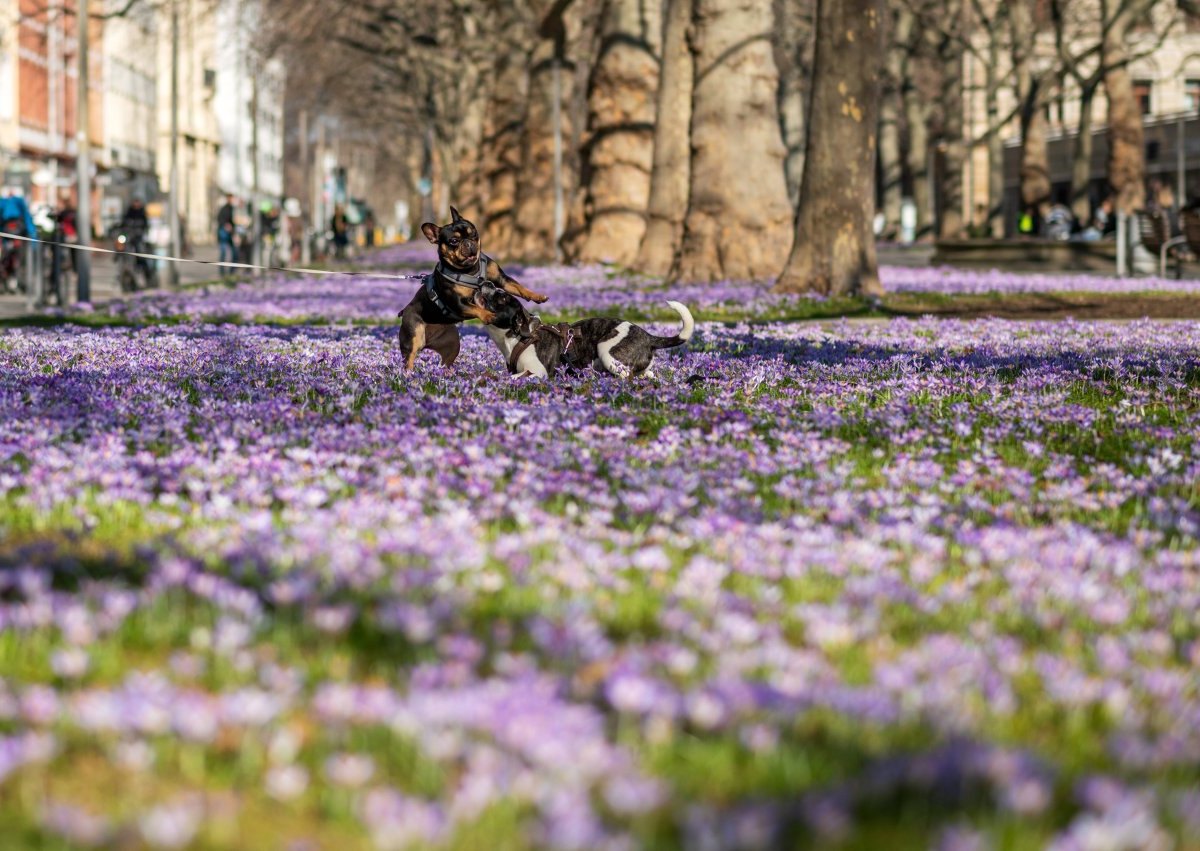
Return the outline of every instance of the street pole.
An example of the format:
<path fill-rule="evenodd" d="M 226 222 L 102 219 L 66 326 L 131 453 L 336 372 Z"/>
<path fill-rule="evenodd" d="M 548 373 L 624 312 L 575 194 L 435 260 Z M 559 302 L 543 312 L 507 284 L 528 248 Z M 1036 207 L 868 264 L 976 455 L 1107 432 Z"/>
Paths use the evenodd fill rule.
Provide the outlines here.
<path fill-rule="evenodd" d="M 171 257 L 180 257 L 182 243 L 180 229 L 179 206 L 179 172 L 178 168 L 179 146 L 179 25 L 178 0 L 171 0 L 171 105 L 170 155 L 170 199 L 169 220 Z M 179 283 L 178 265 L 174 262 L 170 262 L 168 275 L 170 286 L 177 287 Z"/>
<path fill-rule="evenodd" d="M 259 194 L 260 177 L 259 172 L 259 100 L 258 67 L 251 67 L 251 148 L 252 182 L 252 215 L 253 263 L 263 265 L 261 220 Z"/>
<path fill-rule="evenodd" d="M 1180 210 L 1187 202 L 1186 194 L 1187 190 L 1186 173 L 1186 146 L 1185 125 L 1187 117 L 1186 113 L 1180 113 L 1177 125 L 1177 181 L 1176 210 Z"/>
<path fill-rule="evenodd" d="M 301 192 L 299 198 L 301 202 L 301 213 L 300 217 L 301 225 L 298 229 L 301 234 L 301 262 L 306 265 L 311 262 L 308 253 L 308 241 L 304 236 L 303 220 L 305 212 L 311 218 L 313 214 L 312 201 L 310 195 L 312 182 L 309 159 L 308 118 L 308 113 L 306 109 L 301 109 L 299 115 L 301 172 L 303 176 L 301 182 Z"/>
<path fill-rule="evenodd" d="M 322 116 L 318 116 L 317 123 L 317 143 L 314 161 L 314 193 L 313 206 L 314 214 L 313 225 L 314 233 L 317 237 L 319 250 L 324 250 L 323 236 L 325 232 L 328 212 L 324 196 L 324 166 L 326 142 L 326 126 Z"/>
<path fill-rule="evenodd" d="M 1117 277 L 1127 277 L 1128 255 L 1128 244 L 1127 240 L 1128 216 L 1123 210 L 1118 209 L 1117 215 L 1116 244 L 1116 255 Z"/>
<path fill-rule="evenodd" d="M 91 241 L 91 190 L 88 92 L 89 86 L 88 33 L 88 0 L 77 0 L 77 13 L 76 24 L 78 44 L 77 108 L 76 119 L 78 200 L 77 207 L 77 222 L 78 238 L 81 245 L 88 246 Z M 78 251 L 76 259 L 77 285 L 77 300 L 82 303 L 90 303 L 90 254 L 86 251 Z"/>

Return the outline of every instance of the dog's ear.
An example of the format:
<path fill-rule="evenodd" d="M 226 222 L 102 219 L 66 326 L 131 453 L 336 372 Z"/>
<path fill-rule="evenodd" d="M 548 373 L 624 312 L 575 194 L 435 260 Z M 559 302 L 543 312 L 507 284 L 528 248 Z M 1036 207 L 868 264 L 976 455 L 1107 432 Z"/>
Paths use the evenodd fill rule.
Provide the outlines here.
<path fill-rule="evenodd" d="M 439 238 L 439 230 L 438 226 L 429 222 L 421 224 L 421 230 L 430 243 L 434 244 L 438 244 Z"/>
<path fill-rule="evenodd" d="M 456 223 L 460 221 L 464 221 L 464 218 L 460 214 L 455 207 L 451 206 L 450 210 L 452 217 L 452 223 Z"/>

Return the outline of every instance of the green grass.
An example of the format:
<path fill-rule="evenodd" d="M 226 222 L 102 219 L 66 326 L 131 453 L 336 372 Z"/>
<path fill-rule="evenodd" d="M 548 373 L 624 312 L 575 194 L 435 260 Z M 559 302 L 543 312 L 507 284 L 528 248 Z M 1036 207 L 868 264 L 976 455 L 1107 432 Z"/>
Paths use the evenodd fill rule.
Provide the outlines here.
<path fill-rule="evenodd" d="M 1142 304 L 1153 310 L 1156 303 L 1176 305 L 1178 293 L 1148 291 L 1131 293 L 1088 293 L 1084 292 L 1021 294 L 994 293 L 959 295 L 932 293 L 891 293 L 881 300 L 858 298 L 801 299 L 775 308 L 750 308 L 734 303 L 695 308 L 692 313 L 698 322 L 734 322 L 774 323 L 844 319 L 881 319 L 927 315 L 948 316 L 1009 315 L 1015 312 L 1025 315 L 1063 316 L 1085 309 L 1089 317 L 1101 318 L 1107 306 L 1123 317 L 1127 312 L 1125 305 Z M 280 317 L 267 315 L 246 317 L 228 313 L 214 313 L 194 318 L 171 316 L 137 319 L 101 312 L 61 316 L 31 315 L 0 319 L 0 328 L 79 326 L 92 327 L 145 327 L 155 325 L 171 326 L 190 323 L 260 325 L 270 327 L 325 326 L 371 327 L 397 325 L 397 318 L 331 319 L 322 316 Z M 622 308 L 620 318 L 640 322 L 674 322 L 679 318 L 670 308 L 656 306 L 648 308 Z M 537 308 L 544 321 L 551 323 L 579 320 L 577 311 L 561 311 L 551 304 Z M 233 285 L 219 281 L 188 285 L 185 289 L 214 288 Z"/>

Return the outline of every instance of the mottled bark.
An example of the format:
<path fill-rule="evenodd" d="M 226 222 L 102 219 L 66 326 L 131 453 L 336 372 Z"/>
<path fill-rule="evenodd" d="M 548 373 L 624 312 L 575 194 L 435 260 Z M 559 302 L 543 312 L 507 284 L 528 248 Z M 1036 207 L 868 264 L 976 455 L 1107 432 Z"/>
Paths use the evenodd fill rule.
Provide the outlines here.
<path fill-rule="evenodd" d="M 674 264 L 682 242 L 683 224 L 688 205 L 690 178 L 690 131 L 693 83 L 693 59 L 688 43 L 693 7 L 692 0 L 667 0 L 654 136 L 653 163 L 647 212 L 647 225 L 635 263 L 636 268 L 647 274 L 666 275 Z"/>
<path fill-rule="evenodd" d="M 498 30 L 496 39 L 507 47 L 495 54 L 492 95 L 486 104 L 483 133 L 481 176 L 485 205 L 477 223 L 483 230 L 483 239 L 489 253 L 506 255 L 512 246 L 517 198 L 517 183 L 522 163 L 522 142 L 526 103 L 529 91 L 530 33 L 533 23 L 530 16 L 522 13 L 522 4 L 500 3 L 494 20 Z M 472 214 L 463 209 L 469 219 Z"/>
<path fill-rule="evenodd" d="M 942 131 L 944 147 L 939 223 L 939 237 L 943 239 L 958 239 L 965 235 L 963 180 L 967 157 L 967 148 L 964 136 L 963 48 L 960 39 L 942 39 L 939 53 L 943 73 L 942 96 Z M 962 0 L 945 0 L 944 13 L 952 20 L 961 20 Z"/>
<path fill-rule="evenodd" d="M 555 258 L 554 209 L 555 205 L 554 160 L 554 114 L 556 45 L 553 39 L 541 39 L 534 49 L 530 71 L 528 96 L 521 142 L 521 165 L 517 180 L 515 226 L 509 254 L 525 260 L 545 262 Z M 560 68 L 559 77 L 561 111 L 565 136 L 568 117 L 569 91 L 573 86 L 573 76 L 568 69 Z"/>
<path fill-rule="evenodd" d="M 776 275 L 783 266 L 791 240 L 792 207 L 788 199 L 783 165 L 785 152 L 780 132 L 777 99 L 778 75 L 769 41 L 773 20 L 770 0 L 696 0 L 693 15 L 695 76 L 691 130 L 691 185 L 681 253 L 672 274 L 677 279 L 708 281 L 761 278 Z"/>
<path fill-rule="evenodd" d="M 482 179 L 484 157 L 483 140 L 487 110 L 492 94 L 489 75 L 480 74 L 475 78 L 480 90 L 479 96 L 467 100 L 462 115 L 461 128 L 449 145 L 440 146 L 453 205 L 463 211 L 470 210 L 476 224 L 482 227 L 484 211 L 487 200 L 487 183 Z"/>
<path fill-rule="evenodd" d="M 1146 205 L 1143 117 L 1126 62 L 1128 52 L 1125 27 L 1118 25 L 1111 27 L 1104 41 L 1104 59 L 1107 69 L 1104 81 L 1108 105 L 1109 140 L 1108 179 L 1114 193 L 1116 210 L 1130 214 Z"/>
<path fill-rule="evenodd" d="M 994 227 L 994 222 L 1003 216 L 1005 191 L 1004 160 L 1004 152 L 1003 141 L 1000 130 L 998 70 L 1000 58 L 999 36 L 993 35 L 989 44 L 989 62 L 985 70 L 985 107 L 987 116 L 988 194 L 988 223 L 992 228 L 993 236 L 1001 236 L 1000 230 Z"/>
<path fill-rule="evenodd" d="M 773 49 L 780 76 L 778 95 L 781 130 L 786 152 L 784 166 L 789 198 L 794 207 L 798 201 L 799 189 L 803 173 L 806 130 L 806 111 L 809 79 L 811 70 L 813 0 L 774 0 L 774 11 L 776 22 Z"/>
<path fill-rule="evenodd" d="M 1020 169 L 1020 190 L 1022 206 L 1043 216 L 1048 210 L 1052 186 L 1050 178 L 1046 120 L 1042 107 L 1040 84 L 1033 71 L 1032 58 L 1036 35 L 1033 17 L 1033 0 L 1015 0 L 1009 7 L 1012 36 L 1012 56 L 1017 96 L 1020 106 L 1022 149 Z"/>
<path fill-rule="evenodd" d="M 899 92 L 889 91 L 882 94 L 879 136 L 880 173 L 882 181 L 882 211 L 885 219 L 884 234 L 885 238 L 893 238 L 898 231 L 903 201 L 903 168 L 900 126 Z"/>
<path fill-rule="evenodd" d="M 934 219 L 930 173 L 930 135 L 929 130 L 930 104 L 910 81 L 905 81 L 902 93 L 908 141 L 906 152 L 907 167 L 912 187 L 912 196 L 917 216 L 916 236 L 920 238 L 928 236 L 932 231 Z"/>
<path fill-rule="evenodd" d="M 1092 215 L 1089 192 L 1091 176 L 1091 162 L 1094 148 L 1092 128 L 1093 122 L 1092 114 L 1095 89 L 1089 86 L 1080 91 L 1080 117 L 1072 153 L 1072 183 L 1070 191 L 1072 210 L 1078 222 L 1085 223 L 1089 221 Z"/>
<path fill-rule="evenodd" d="M 1052 184 L 1050 179 L 1047 134 L 1047 122 L 1040 108 L 1033 108 L 1022 122 L 1022 153 L 1020 167 L 1020 188 L 1022 204 L 1028 209 L 1032 209 L 1043 215 L 1047 212 L 1051 196 Z"/>
<path fill-rule="evenodd" d="M 645 231 L 654 146 L 654 123 L 661 43 L 661 4 L 655 0 L 606 0 L 603 7 L 598 58 L 593 66 L 588 89 L 588 128 L 582 151 L 581 220 L 565 239 L 568 256 L 575 261 L 629 264 L 635 259 Z"/>
<path fill-rule="evenodd" d="M 872 225 L 875 195 L 875 162 L 884 38 L 883 0 L 818 0 L 812 105 L 805 172 L 795 226 L 795 244 L 776 288 L 781 291 L 836 295 L 881 293 Z"/>
<path fill-rule="evenodd" d="M 904 172 L 903 149 L 901 142 L 902 102 L 901 92 L 907 72 L 907 59 L 914 22 L 914 15 L 909 7 L 903 6 L 895 11 L 882 86 L 880 112 L 879 145 L 879 170 L 882 181 L 883 212 L 886 223 L 884 233 L 888 237 L 894 236 L 898 231 L 904 194 L 903 177 Z"/>

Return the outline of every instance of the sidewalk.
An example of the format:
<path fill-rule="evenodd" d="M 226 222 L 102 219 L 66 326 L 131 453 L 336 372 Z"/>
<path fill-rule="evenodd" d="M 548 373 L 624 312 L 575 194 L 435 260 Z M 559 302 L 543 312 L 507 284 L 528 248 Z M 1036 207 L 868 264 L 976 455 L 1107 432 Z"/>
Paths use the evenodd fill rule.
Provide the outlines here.
<path fill-rule="evenodd" d="M 115 259 L 112 255 L 91 254 L 91 302 L 96 304 L 123 296 L 116 278 Z M 0 320 L 37 315 L 42 311 L 31 309 L 28 298 L 24 293 L 14 294 L 0 294 Z M 220 277 L 218 268 L 197 263 L 178 263 L 180 284 L 184 286 L 215 280 Z M 193 247 L 191 254 L 192 259 L 216 262 L 219 258 L 217 245 Z M 74 301 L 75 296 L 73 276 L 69 276 L 71 290 L 69 300 Z M 160 290 L 165 290 L 165 276 Z M 108 247 L 97 242 L 97 247 Z"/>

